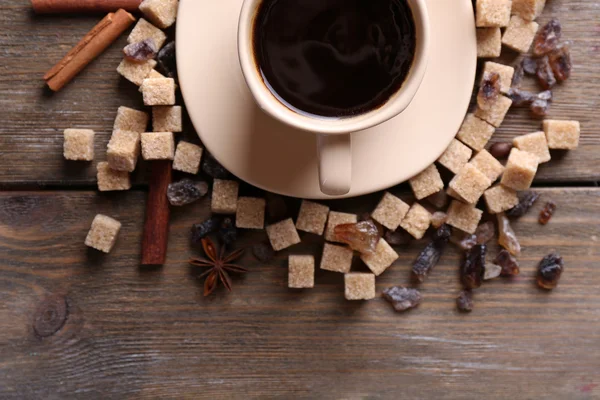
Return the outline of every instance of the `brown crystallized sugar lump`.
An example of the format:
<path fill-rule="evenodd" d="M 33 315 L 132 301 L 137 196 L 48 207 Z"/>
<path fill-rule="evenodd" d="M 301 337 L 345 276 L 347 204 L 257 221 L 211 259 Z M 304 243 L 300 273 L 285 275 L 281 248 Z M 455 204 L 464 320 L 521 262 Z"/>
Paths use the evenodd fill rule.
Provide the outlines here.
<path fill-rule="evenodd" d="M 474 234 L 478 226 L 483 214 L 484 213 L 473 205 L 465 204 L 459 201 L 453 201 L 450 206 L 447 212 L 448 218 L 446 223 L 467 233 Z"/>
<path fill-rule="evenodd" d="M 403 219 L 409 211 L 410 206 L 397 197 L 388 192 L 385 192 L 381 200 L 371 215 L 373 219 L 388 229 L 395 231 L 398 227 Z"/>
<path fill-rule="evenodd" d="M 157 106 L 152 108 L 153 116 L 153 131 L 158 132 L 162 132 L 166 131 L 171 132 L 182 132 L 183 128 L 182 123 L 182 106 Z"/>
<path fill-rule="evenodd" d="M 147 106 L 167 106 L 174 105 L 176 100 L 175 93 L 175 83 L 173 78 L 154 78 L 150 79 L 144 79 L 141 88 L 142 91 L 144 104 Z"/>
<path fill-rule="evenodd" d="M 528 21 L 516 15 L 511 17 L 510 23 L 506 29 L 502 38 L 502 44 L 516 51 L 523 53 L 527 53 L 529 50 L 539 27 L 538 23 L 534 21 Z"/>
<path fill-rule="evenodd" d="M 380 239 L 377 245 L 374 253 L 370 254 L 362 254 L 361 259 L 377 277 L 380 275 L 391 266 L 393 262 L 397 260 L 399 256 L 394 250 L 384 239 Z"/>
<path fill-rule="evenodd" d="M 336 225 L 357 223 L 358 219 L 357 215 L 332 211 L 329 212 L 327 225 L 325 233 L 325 240 L 332 242 L 340 242 L 337 238 L 334 232 Z"/>
<path fill-rule="evenodd" d="M 194 144 L 181 141 L 177 146 L 175 153 L 173 165 L 173 169 L 176 170 L 192 174 L 198 174 L 203 151 L 201 147 Z"/>
<path fill-rule="evenodd" d="M 543 163 L 547 162 L 551 160 L 551 156 L 548 145 L 545 133 L 542 131 L 519 136 L 513 139 L 513 146 L 520 150 L 525 151 L 538 156 L 539 163 Z"/>
<path fill-rule="evenodd" d="M 266 203 L 265 199 L 260 198 L 240 197 L 237 202 L 236 227 L 244 229 L 264 229 L 265 211 Z"/>
<path fill-rule="evenodd" d="M 417 200 L 421 200 L 429 196 L 438 192 L 444 188 L 444 184 L 437 168 L 434 164 L 432 164 L 420 174 L 409 180 L 410 185 Z"/>
<path fill-rule="evenodd" d="M 130 34 L 127 40 L 129 44 L 141 42 L 147 39 L 152 39 L 159 50 L 164 44 L 168 36 L 161 30 L 142 18 L 141 17 Z"/>
<path fill-rule="evenodd" d="M 553 149 L 572 150 L 577 148 L 579 144 L 580 132 L 580 123 L 577 121 L 549 120 L 545 120 L 543 123 L 544 130 L 547 140 L 549 148 Z"/>
<path fill-rule="evenodd" d="M 321 260 L 320 269 L 330 271 L 343 273 L 347 273 L 350 271 L 353 257 L 353 251 L 345 246 L 341 246 L 328 243 L 325 243 Z"/>
<path fill-rule="evenodd" d="M 130 177 L 129 172 L 112 170 L 107 162 L 100 162 L 97 166 L 97 179 L 99 191 L 118 191 L 129 190 L 131 187 Z"/>
<path fill-rule="evenodd" d="M 515 71 L 514 67 L 509 66 L 490 61 L 486 61 L 484 65 L 484 70 L 480 82 L 480 86 L 483 81 L 483 79 L 486 74 L 490 74 L 497 73 L 500 77 L 501 93 L 507 93 L 511 87 L 513 78 Z"/>
<path fill-rule="evenodd" d="M 513 148 L 510 153 L 506 167 L 501 182 L 505 186 L 518 191 L 521 190 L 526 190 L 530 188 L 538 168 L 538 157 L 533 154 Z"/>
<path fill-rule="evenodd" d="M 456 138 L 476 151 L 482 151 L 491 138 L 495 131 L 495 127 L 480 119 L 473 114 L 467 114 L 467 115 L 456 137 Z"/>
<path fill-rule="evenodd" d="M 148 124 L 149 118 L 148 113 L 123 106 L 118 108 L 117 115 L 113 127 L 113 131 L 120 130 L 141 133 L 146 132 Z"/>
<path fill-rule="evenodd" d="M 449 185 L 460 197 L 470 204 L 475 204 L 483 194 L 485 190 L 491 186 L 492 182 L 484 173 L 471 164 L 466 164 L 463 168 L 452 180 Z"/>
<path fill-rule="evenodd" d="M 401 223 L 400 226 L 410 234 L 416 239 L 421 239 L 429 227 L 431 222 L 431 215 L 424 207 L 415 202 Z"/>
<path fill-rule="evenodd" d="M 113 248 L 122 225 L 119 221 L 99 213 L 93 220 L 90 231 L 89 231 L 85 240 L 85 245 L 108 254 Z"/>
<path fill-rule="evenodd" d="M 512 11 L 513 14 L 518 15 L 525 20 L 532 21 L 538 18 L 542 13 L 546 4 L 546 0 L 513 0 Z"/>
<path fill-rule="evenodd" d="M 147 78 L 156 65 L 158 63 L 154 60 L 149 60 L 145 62 L 141 63 L 134 62 L 127 59 L 123 59 L 123 60 L 117 68 L 117 72 L 125 78 L 138 86 L 142 85 L 143 81 Z"/>
<path fill-rule="evenodd" d="M 174 136 L 172 132 L 146 132 L 141 134 L 142 153 L 144 160 L 173 160 L 175 151 L 175 147 Z"/>
<path fill-rule="evenodd" d="M 275 251 L 279 251 L 294 245 L 300 243 L 300 238 L 291 218 L 289 218 L 278 223 L 267 226 L 266 231 L 272 247 Z"/>
<path fill-rule="evenodd" d="M 327 206 L 314 202 L 303 199 L 296 224 L 296 228 L 301 231 L 307 232 L 319 235 L 323 235 L 328 215 L 330 210 Z"/>
<path fill-rule="evenodd" d="M 113 131 L 113 133 L 107 147 L 107 160 L 110 167 L 114 170 L 132 172 L 135 170 L 140 150 L 140 133 L 120 130 Z"/>
<path fill-rule="evenodd" d="M 354 301 L 359 300 L 370 300 L 374 299 L 376 294 L 375 275 L 368 273 L 348 273 L 344 275 L 345 289 L 345 296 L 346 300 Z"/>
<path fill-rule="evenodd" d="M 63 154 L 65 159 L 75 161 L 92 161 L 94 158 L 94 141 L 95 133 L 93 130 L 83 129 L 64 129 L 64 137 Z"/>
<path fill-rule="evenodd" d="M 315 261 L 313 256 L 309 255 L 290 255 L 288 261 L 288 287 L 295 289 L 312 288 L 314 287 L 314 283 Z"/>
<path fill-rule="evenodd" d="M 140 4 L 139 9 L 153 24 L 162 29 L 166 29 L 175 23 L 177 17 L 178 5 L 178 0 L 145 0 Z"/>
<path fill-rule="evenodd" d="M 218 214 L 235 214 L 238 207 L 238 201 L 239 183 L 236 181 L 215 179 L 213 183 L 213 187 L 211 203 L 211 211 Z"/>
<path fill-rule="evenodd" d="M 440 164 L 455 174 L 459 172 L 470 159 L 473 153 L 471 149 L 467 146 L 458 140 L 454 139 L 452 141 L 446 150 L 438 160 Z"/>
<path fill-rule="evenodd" d="M 464 203 L 469 203 L 464 199 L 450 187 L 448 187 L 447 192 L 446 190 L 447 195 L 454 199 L 458 200 Z"/>
<path fill-rule="evenodd" d="M 512 5 L 512 0 L 476 0 L 476 27 L 506 27 L 509 23 Z"/>
<path fill-rule="evenodd" d="M 504 166 L 486 150 L 482 150 L 469 162 L 485 175 L 486 175 L 491 182 L 495 182 L 500 176 L 504 170 Z"/>
<path fill-rule="evenodd" d="M 497 128 L 500 127 L 504 119 L 512 104 L 512 100 L 507 97 L 500 95 L 489 110 L 483 110 L 479 108 L 476 110 L 475 115 L 479 118 L 487 122 Z"/>
<path fill-rule="evenodd" d="M 517 192 L 512 189 L 500 185 L 496 185 L 485 192 L 484 197 L 488 210 L 490 214 L 497 214 L 514 208 L 519 202 Z"/>
<path fill-rule="evenodd" d="M 500 56 L 502 44 L 501 39 L 501 31 L 499 27 L 494 28 L 478 28 L 476 32 L 477 38 L 477 54 L 478 58 L 496 58 Z"/>

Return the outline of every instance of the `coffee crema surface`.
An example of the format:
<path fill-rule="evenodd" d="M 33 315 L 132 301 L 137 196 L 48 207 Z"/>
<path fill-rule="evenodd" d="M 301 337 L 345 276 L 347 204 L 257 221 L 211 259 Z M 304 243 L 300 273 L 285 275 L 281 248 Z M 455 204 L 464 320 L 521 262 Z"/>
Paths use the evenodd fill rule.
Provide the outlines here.
<path fill-rule="evenodd" d="M 416 48 L 416 34 L 413 16 L 406 0 L 263 0 L 256 15 L 253 32 L 253 42 L 256 61 L 264 82 L 278 99 L 292 110 L 301 113 L 327 117 L 344 117 L 358 115 L 381 107 L 400 89 L 411 68 Z"/>

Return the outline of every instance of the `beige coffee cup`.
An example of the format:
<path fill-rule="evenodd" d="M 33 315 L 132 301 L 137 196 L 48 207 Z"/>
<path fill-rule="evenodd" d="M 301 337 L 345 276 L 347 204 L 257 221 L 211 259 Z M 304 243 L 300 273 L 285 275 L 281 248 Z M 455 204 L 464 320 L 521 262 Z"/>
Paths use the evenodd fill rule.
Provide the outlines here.
<path fill-rule="evenodd" d="M 253 48 L 253 24 L 262 0 L 244 0 L 239 20 L 238 33 L 238 51 L 241 67 L 248 86 L 256 102 L 263 111 L 286 124 L 311 134 L 317 135 L 317 149 L 319 161 L 319 180 L 321 191 L 325 194 L 335 196 L 347 194 L 350 190 L 352 182 L 352 144 L 351 133 L 361 131 L 378 125 L 402 113 L 410 104 L 416 94 L 426 72 L 430 37 L 429 19 L 425 0 L 407 0 L 412 11 L 416 30 L 416 48 L 413 64 L 405 81 L 400 89 L 381 107 L 357 116 L 338 118 L 321 118 L 295 112 L 278 100 L 264 83 L 258 70 Z"/>

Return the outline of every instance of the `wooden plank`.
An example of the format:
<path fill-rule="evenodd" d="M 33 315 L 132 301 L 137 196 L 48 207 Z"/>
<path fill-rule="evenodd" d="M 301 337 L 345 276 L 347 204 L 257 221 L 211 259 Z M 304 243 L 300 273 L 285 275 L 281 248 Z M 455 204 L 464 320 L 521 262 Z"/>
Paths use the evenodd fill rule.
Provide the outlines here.
<path fill-rule="evenodd" d="M 17 185 L 22 183 L 56 185 L 86 185 L 95 183 L 95 166 L 66 164 L 62 158 L 62 130 L 68 127 L 90 128 L 97 130 L 96 151 L 98 161 L 105 159 L 105 147 L 111 132 L 113 121 L 118 105 L 141 106 L 141 99 L 134 86 L 119 77 L 114 71 L 121 59 L 121 49 L 126 41 L 124 36 L 60 93 L 51 96 L 43 90 L 42 75 L 71 48 L 101 18 L 90 16 L 36 16 L 30 12 L 29 0 L 0 0 L 0 45 L 3 49 L 3 78 L 0 82 L 0 105 L 3 111 L 3 122 L 0 128 L 0 151 L 3 161 L 0 165 L 0 184 Z M 544 181 L 585 181 L 600 180 L 600 120 L 592 113 L 598 106 L 598 94 L 600 90 L 600 39 L 597 21 L 597 2 L 586 0 L 552 0 L 540 22 L 545 22 L 551 15 L 560 17 L 564 25 L 564 37 L 573 41 L 575 69 L 571 81 L 556 90 L 556 100 L 550 116 L 554 118 L 569 118 L 581 120 L 583 129 L 582 148 L 542 167 L 537 180 Z M 539 122 L 532 120 L 524 110 L 512 110 L 504 126 L 498 132 L 497 141 L 539 129 Z M 185 134 L 190 138 L 196 138 L 192 128 L 188 122 Z M 134 182 L 144 182 L 143 175 L 134 177 Z M 511 61 L 511 54 L 503 56 L 505 61 Z"/>
<path fill-rule="evenodd" d="M 9 399 L 66 398 L 199 398 L 228 399 L 233 397 L 328 398 L 412 398 L 445 399 L 455 398 L 590 399 L 599 397 L 600 302 L 598 264 L 600 260 L 600 188 L 542 189 L 543 199 L 554 199 L 560 208 L 549 226 L 542 227 L 535 221 L 542 203 L 514 226 L 523 243 L 522 274 L 512 281 L 501 279 L 486 284 L 476 292 L 476 309 L 468 316 L 456 312 L 453 300 L 459 290 L 457 272 L 460 254 L 452 248 L 421 288 L 425 302 L 417 309 L 399 316 L 380 298 L 366 303 L 343 301 L 342 275 L 318 270 L 315 289 L 299 292 L 286 289 L 286 255 L 319 252 L 321 238 L 305 234 L 301 245 L 280 253 L 274 262 L 263 266 L 248 254 L 240 262 L 251 270 L 246 276 L 234 278 L 234 292 L 229 294 L 220 289 L 211 297 L 203 298 L 196 272 L 187 265 L 188 257 L 200 254 L 189 246 L 189 226 L 208 217 L 208 200 L 173 211 L 168 260 L 164 268 L 146 270 L 138 267 L 146 193 L 134 192 L 109 195 L 90 192 L 0 192 L 0 338 L 0 398 Z M 82 246 L 92 219 L 98 211 L 122 220 L 123 228 L 114 252 L 104 257 Z M 533 283 L 536 263 L 553 248 L 565 256 L 566 269 L 559 287 L 551 293 L 538 290 Z M 394 267 L 378 279 L 378 292 L 391 285 L 409 283 L 409 266 L 425 242 L 421 241 L 399 250 L 401 257 Z M 54 321 L 57 332 L 41 338 L 33 329 L 36 316 L 52 321 L 49 304 L 67 304 L 67 321 Z M 372 209 L 378 196 L 367 196 L 355 200 L 330 203 L 337 210 L 358 212 Z M 248 245 L 264 240 L 264 233 L 242 233 L 239 245 Z"/>

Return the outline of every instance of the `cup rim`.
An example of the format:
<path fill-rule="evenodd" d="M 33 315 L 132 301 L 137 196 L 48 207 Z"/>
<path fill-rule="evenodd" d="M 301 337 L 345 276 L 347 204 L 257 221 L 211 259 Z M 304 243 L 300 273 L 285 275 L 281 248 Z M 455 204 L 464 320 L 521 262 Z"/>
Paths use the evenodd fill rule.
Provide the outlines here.
<path fill-rule="evenodd" d="M 363 130 L 376 126 L 396 116 L 406 109 L 416 94 L 426 72 L 430 40 L 430 31 L 426 0 L 407 0 L 411 9 L 415 23 L 416 35 L 416 47 L 414 59 L 408 75 L 399 90 L 382 105 L 378 108 L 356 116 L 335 118 L 303 115 L 292 110 L 283 103 L 267 88 L 257 67 L 253 45 L 253 30 L 258 8 L 264 0 L 244 0 L 241 10 L 238 27 L 238 55 L 244 77 L 254 99 L 260 108 L 275 118 L 292 127 L 317 134 L 346 134 Z"/>

